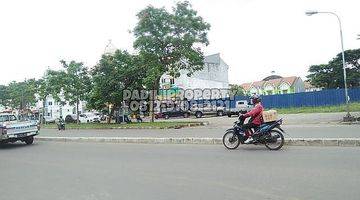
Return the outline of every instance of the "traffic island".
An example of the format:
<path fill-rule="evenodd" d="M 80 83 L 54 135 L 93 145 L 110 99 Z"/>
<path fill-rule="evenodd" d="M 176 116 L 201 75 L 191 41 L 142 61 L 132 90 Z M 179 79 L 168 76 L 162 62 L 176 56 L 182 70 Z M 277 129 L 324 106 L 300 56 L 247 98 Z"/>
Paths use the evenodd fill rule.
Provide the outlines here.
<path fill-rule="evenodd" d="M 111 124 L 103 123 L 92 123 L 70 124 L 66 124 L 66 129 L 178 129 L 188 127 L 204 126 L 210 124 L 207 122 L 175 122 L 171 121 L 167 122 L 160 121 L 162 122 L 153 122 L 131 123 L 122 124 L 110 123 Z M 49 129 L 57 129 L 57 125 L 55 124 L 45 124 L 47 125 L 42 125 L 42 128 Z"/>

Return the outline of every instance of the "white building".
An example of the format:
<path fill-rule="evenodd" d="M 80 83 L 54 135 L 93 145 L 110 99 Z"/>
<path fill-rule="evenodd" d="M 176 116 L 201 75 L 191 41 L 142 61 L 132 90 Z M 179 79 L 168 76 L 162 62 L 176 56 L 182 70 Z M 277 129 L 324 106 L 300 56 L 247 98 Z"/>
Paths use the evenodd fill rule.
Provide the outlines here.
<path fill-rule="evenodd" d="M 4 106 L 0 104 L 0 112 L 2 112 L 6 109 L 5 108 Z"/>
<path fill-rule="evenodd" d="M 229 66 L 222 60 L 219 53 L 211 55 L 205 57 L 204 62 L 204 66 L 202 70 L 194 72 L 189 78 L 186 70 L 182 70 L 179 77 L 174 78 L 169 75 L 165 74 L 161 77 L 160 83 L 161 89 L 169 89 L 175 86 L 184 90 L 191 89 L 229 89 L 228 72 Z"/>
<path fill-rule="evenodd" d="M 45 112 L 45 116 L 49 116 L 53 118 L 59 118 L 61 115 L 64 118 L 68 115 L 76 114 L 76 105 L 70 105 L 69 102 L 65 101 L 63 96 L 61 99 L 62 104 L 61 105 L 60 101 L 56 101 L 51 95 L 49 95 L 46 100 L 45 103 L 45 109 L 44 107 Z M 85 112 L 85 107 L 86 103 L 84 102 L 80 102 L 79 107 L 79 112 L 80 114 Z M 42 110 L 43 106 L 43 101 L 38 101 L 36 104 L 36 109 L 41 110 Z"/>

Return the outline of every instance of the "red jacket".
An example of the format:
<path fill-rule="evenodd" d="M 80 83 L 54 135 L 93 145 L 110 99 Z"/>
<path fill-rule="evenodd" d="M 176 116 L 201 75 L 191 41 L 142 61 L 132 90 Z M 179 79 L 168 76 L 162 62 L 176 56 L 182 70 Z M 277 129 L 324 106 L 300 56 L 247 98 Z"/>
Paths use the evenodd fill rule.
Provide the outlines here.
<path fill-rule="evenodd" d="M 244 115 L 245 118 L 251 117 L 253 118 L 252 123 L 256 125 L 261 125 L 263 121 L 262 119 L 263 105 L 262 107 L 261 103 L 258 103 L 253 109 L 245 114 Z"/>

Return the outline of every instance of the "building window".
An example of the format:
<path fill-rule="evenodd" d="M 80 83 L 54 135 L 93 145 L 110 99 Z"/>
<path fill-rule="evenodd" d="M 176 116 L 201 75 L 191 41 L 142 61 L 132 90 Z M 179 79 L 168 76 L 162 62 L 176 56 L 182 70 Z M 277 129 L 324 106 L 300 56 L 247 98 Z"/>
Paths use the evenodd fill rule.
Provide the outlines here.
<path fill-rule="evenodd" d="M 174 78 L 171 78 L 170 80 L 170 84 L 174 84 Z"/>
<path fill-rule="evenodd" d="M 162 83 L 165 83 L 166 81 L 166 79 L 164 77 L 162 80 Z"/>
<path fill-rule="evenodd" d="M 49 107 L 50 106 L 53 104 L 50 100 L 48 103 Z"/>

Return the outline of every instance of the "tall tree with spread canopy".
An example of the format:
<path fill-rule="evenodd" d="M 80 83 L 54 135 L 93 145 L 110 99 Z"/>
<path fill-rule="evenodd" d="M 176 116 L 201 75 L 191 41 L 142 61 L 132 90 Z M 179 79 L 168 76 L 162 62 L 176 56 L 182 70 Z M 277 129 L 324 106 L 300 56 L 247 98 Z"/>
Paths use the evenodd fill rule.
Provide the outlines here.
<path fill-rule="evenodd" d="M 102 110 L 109 107 L 111 105 L 112 107 L 109 114 L 111 116 L 113 116 L 114 111 L 120 108 L 122 104 L 123 100 L 123 92 L 125 89 L 130 90 L 137 90 L 142 88 L 142 79 L 144 76 L 144 71 L 138 56 L 132 55 L 125 51 L 118 50 L 113 54 L 104 54 L 97 65 L 93 68 L 91 72 L 93 85 L 88 101 L 88 107 L 98 110 Z M 108 124 L 110 121 L 108 119 Z"/>
<path fill-rule="evenodd" d="M 42 110 L 42 115 L 44 118 L 45 114 L 46 100 L 49 95 L 51 95 L 55 100 L 60 102 L 60 106 L 62 106 L 61 101 L 60 95 L 62 90 L 63 84 L 64 73 L 62 71 L 58 71 L 47 69 L 43 77 L 36 82 L 38 82 L 37 93 L 40 100 L 42 100 L 43 105 Z M 44 119 L 43 117 L 42 123 L 44 123 Z"/>
<path fill-rule="evenodd" d="M 176 78 L 180 75 L 180 71 L 184 69 L 189 77 L 196 71 L 202 69 L 204 64 L 204 55 L 201 47 L 209 44 L 207 34 L 211 26 L 204 21 L 192 7 L 188 1 L 177 3 L 169 13 L 165 8 L 156 8 L 152 6 L 148 6 L 137 14 L 138 22 L 133 31 L 135 38 L 134 47 L 143 58 L 147 67 L 146 72 L 147 75 L 144 80 L 146 88 L 155 91 L 159 90 L 159 82 L 162 75 L 166 73 Z M 153 102 L 155 100 L 156 92 L 153 92 L 151 96 L 150 105 L 151 120 L 154 121 Z"/>
<path fill-rule="evenodd" d="M 79 107 L 80 101 L 86 100 L 89 94 L 91 87 L 91 79 L 89 73 L 87 69 L 82 62 L 78 62 L 74 61 L 67 62 L 61 59 L 61 63 L 64 69 L 64 70 L 59 72 L 60 74 L 60 78 L 59 82 L 62 86 L 61 88 L 66 100 L 71 104 L 76 105 L 77 124 L 79 122 Z"/>
<path fill-rule="evenodd" d="M 29 79 L 21 82 L 16 82 L 14 81 L 10 83 L 7 87 L 7 94 L 9 99 L 8 104 L 8 105 L 14 109 L 17 109 L 22 110 L 27 109 L 36 104 L 36 99 L 35 95 L 37 91 L 37 81 L 34 79 Z"/>
<path fill-rule="evenodd" d="M 307 77 L 310 81 L 311 84 L 317 87 L 328 88 L 344 88 L 343 66 L 342 63 L 342 54 L 340 53 L 327 64 L 314 65 L 310 66 L 309 70 L 310 74 Z M 347 70 L 346 68 L 347 79 L 347 83 L 349 88 L 358 87 L 360 86 L 360 49 L 356 49 L 352 50 L 345 50 L 345 59 Z"/>

